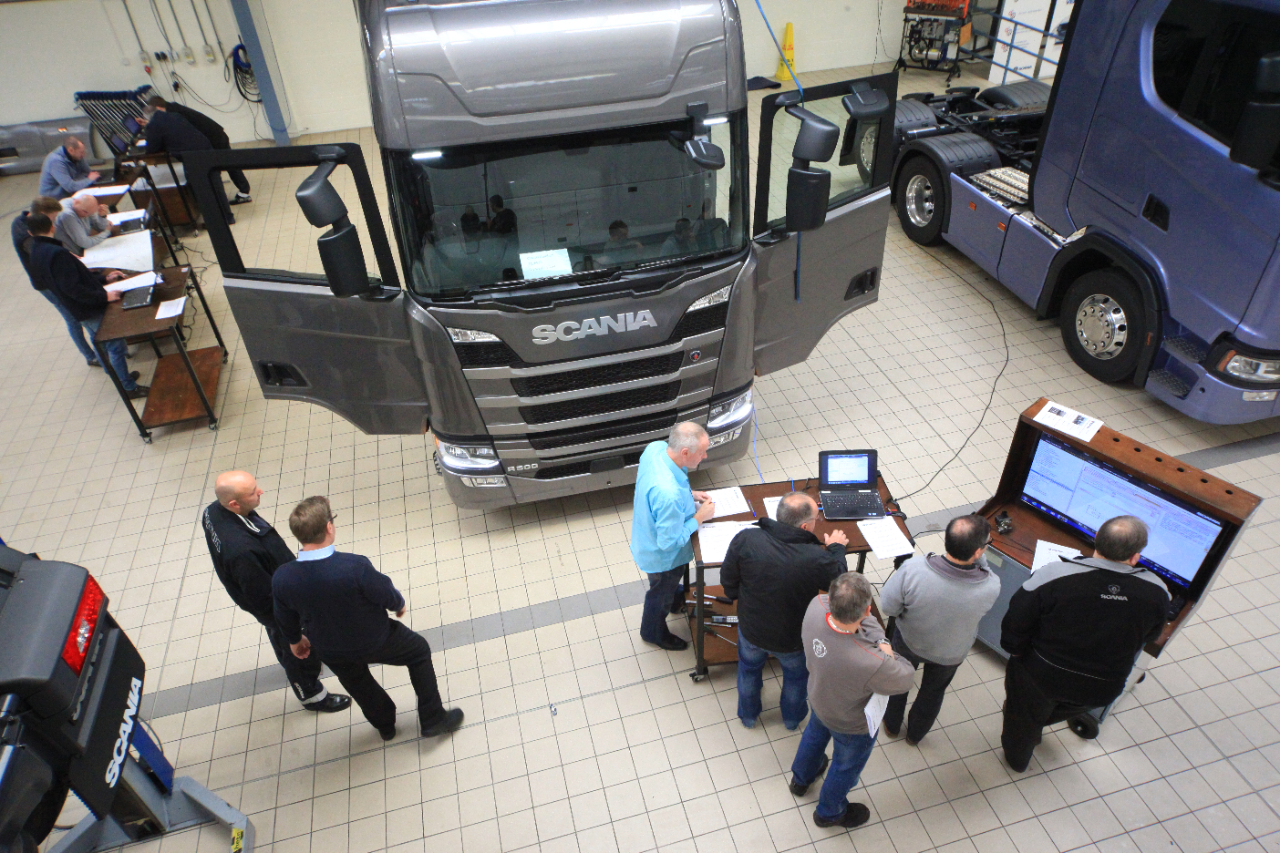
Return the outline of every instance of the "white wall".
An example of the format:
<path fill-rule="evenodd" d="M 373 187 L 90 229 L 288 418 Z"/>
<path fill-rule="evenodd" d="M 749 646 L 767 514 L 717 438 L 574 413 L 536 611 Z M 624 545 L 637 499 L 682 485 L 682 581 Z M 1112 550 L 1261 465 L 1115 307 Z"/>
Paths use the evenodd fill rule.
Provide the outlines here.
<path fill-rule="evenodd" d="M 794 30 L 795 64 L 797 72 L 815 71 L 894 60 L 897 58 L 901 32 L 903 0 L 760 0 L 780 45 L 786 22 L 792 22 Z M 777 52 L 754 0 L 737 0 L 742 20 L 748 76 L 774 77 L 778 62 Z"/>
<path fill-rule="evenodd" d="M 188 43 L 198 55 L 194 67 L 180 60 L 172 66 L 196 94 L 219 108 L 208 107 L 192 96 L 175 95 L 161 65 L 153 61 L 150 78 L 143 69 L 136 40 L 121 0 L 40 0 L 36 2 L 0 3 L 0 57 L 4 57 L 6 77 L 0 103 L 0 125 L 81 115 L 74 107 L 74 91 L 130 90 L 149 83 L 168 98 L 180 100 L 214 118 L 225 127 L 233 142 L 270 137 L 269 127 L 259 106 L 255 132 L 254 113 L 225 78 L 222 63 L 207 63 L 191 0 L 172 0 Z M 366 126 L 371 122 L 359 29 L 351 0 L 263 0 L 281 74 L 291 135 Z M 130 0 L 129 7 L 145 49 L 151 53 L 169 50 L 154 17 L 150 0 Z M 208 0 L 226 52 L 238 42 L 236 21 L 227 0 Z M 182 46 L 166 0 L 157 1 L 175 49 Z M 194 0 L 210 43 L 216 47 L 203 0 Z"/>

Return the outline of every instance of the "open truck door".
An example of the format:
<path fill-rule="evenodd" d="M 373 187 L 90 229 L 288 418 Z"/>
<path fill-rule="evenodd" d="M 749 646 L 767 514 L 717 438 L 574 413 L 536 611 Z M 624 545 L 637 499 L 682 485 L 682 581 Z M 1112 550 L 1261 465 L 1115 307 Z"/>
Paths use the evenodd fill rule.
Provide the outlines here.
<path fill-rule="evenodd" d="M 328 408 L 370 434 L 422 434 L 430 417 L 422 368 L 409 333 L 406 301 L 360 145 L 349 143 L 287 147 L 187 152 L 184 164 L 221 267 L 226 294 L 265 398 L 311 402 Z M 223 193 L 222 174 L 229 169 L 274 171 L 277 193 L 258 192 L 257 205 L 287 205 L 305 235 L 290 241 L 287 232 L 267 245 L 249 222 L 243 223 L 239 242 L 223 217 L 216 193 Z M 362 226 L 377 265 L 377 277 L 368 274 L 360 233 Z M 349 212 L 338 187 L 350 190 L 353 183 L 360 210 Z"/>
<path fill-rule="evenodd" d="M 755 366 L 761 376 L 804 361 L 829 329 L 844 316 L 877 300 L 889 212 L 892 135 L 897 78 L 893 73 L 806 88 L 802 100 L 799 92 L 782 92 L 762 101 L 753 229 L 758 267 L 756 275 Z"/>

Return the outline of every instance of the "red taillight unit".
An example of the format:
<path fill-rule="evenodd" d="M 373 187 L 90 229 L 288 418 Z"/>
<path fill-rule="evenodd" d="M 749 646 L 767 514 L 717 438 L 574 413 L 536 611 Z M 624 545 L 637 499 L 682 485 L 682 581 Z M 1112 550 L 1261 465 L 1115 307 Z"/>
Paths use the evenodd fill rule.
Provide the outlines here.
<path fill-rule="evenodd" d="M 94 577 L 88 576 L 86 583 L 61 655 L 62 660 L 79 676 L 83 668 L 105 601 L 104 593 Z"/>

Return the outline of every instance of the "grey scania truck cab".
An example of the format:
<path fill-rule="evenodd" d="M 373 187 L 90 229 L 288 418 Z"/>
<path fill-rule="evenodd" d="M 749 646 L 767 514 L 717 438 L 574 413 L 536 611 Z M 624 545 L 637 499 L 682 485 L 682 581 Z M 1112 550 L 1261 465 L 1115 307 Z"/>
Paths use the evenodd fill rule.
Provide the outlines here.
<path fill-rule="evenodd" d="M 889 182 L 896 76 L 887 74 L 771 95 L 762 103 L 752 199 L 746 84 L 739 10 L 732 0 L 476 0 L 408 3 L 358 2 L 371 96 L 403 286 L 360 146 L 350 143 L 189 153 L 185 163 L 222 270 L 226 294 L 265 397 L 324 405 L 368 434 L 433 434 L 447 490 L 459 506 L 488 509 L 633 483 L 640 452 L 682 419 L 706 424 L 712 443 L 706 467 L 742 458 L 752 442 L 753 379 L 804 361 L 839 318 L 877 300 L 890 199 Z M 257 238 L 245 230 L 234 236 L 214 203 L 225 169 L 308 169 L 295 195 L 316 236 L 322 270 L 247 267 L 240 246 Z M 355 188 L 351 212 L 334 183 Z M 360 241 L 372 250 L 373 272 Z"/>

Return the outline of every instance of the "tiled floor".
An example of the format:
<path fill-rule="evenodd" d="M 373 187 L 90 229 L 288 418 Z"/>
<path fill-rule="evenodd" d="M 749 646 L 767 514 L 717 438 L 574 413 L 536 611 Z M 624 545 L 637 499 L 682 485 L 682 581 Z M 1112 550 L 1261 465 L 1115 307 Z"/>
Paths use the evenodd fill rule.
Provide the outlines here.
<path fill-rule="evenodd" d="M 1061 727 L 1049 734 L 1026 774 L 1009 772 L 997 752 L 1003 668 L 996 655 L 975 647 L 955 679 L 937 727 L 918 748 L 883 737 L 853 795 L 872 806 L 873 821 L 852 833 L 814 828 L 812 795 L 797 802 L 786 789 L 786 775 L 798 738 L 780 727 L 777 679 L 767 681 L 763 724 L 750 732 L 736 723 L 733 672 L 722 669 L 700 685 L 687 678 L 692 654 L 660 652 L 637 641 L 638 607 L 609 610 L 446 650 L 435 657 L 445 697 L 467 710 L 467 726 L 450 739 L 382 741 L 358 715 L 305 713 L 283 689 L 169 714 L 151 721 L 175 765 L 251 815 L 262 851 L 542 851 L 546 853 L 781 851 L 1122 851 L 1280 850 L 1280 531 L 1273 499 L 1280 491 L 1280 453 L 1214 471 L 1267 499 L 1200 613 L 1104 724 L 1097 741 L 1083 741 Z M 258 625 L 231 604 L 214 577 L 196 521 L 218 471 L 243 466 L 268 489 L 262 513 L 281 523 L 292 504 L 308 494 L 327 493 L 340 513 L 340 547 L 366 554 L 408 594 L 410 624 L 419 631 L 632 583 L 639 577 L 628 553 L 630 489 L 482 514 L 458 510 L 448 501 L 421 437 L 368 437 L 324 409 L 262 400 L 202 236 L 187 241 L 233 354 L 217 397 L 222 429 L 162 429 L 150 446 L 140 442 L 107 379 L 74 354 L 58 316 L 29 287 L 11 251 L 0 254 L 0 287 L 10 308 L 0 347 L 12 367 L 0 380 L 0 535 L 16 546 L 90 568 L 148 663 L 147 692 L 156 693 L 276 665 Z M 912 515 L 965 505 L 992 494 L 1018 412 L 1045 394 L 1175 455 L 1276 432 L 1280 422 L 1218 428 L 1187 420 L 1135 389 L 1101 385 L 1082 374 L 1063 353 L 1058 333 L 949 247 L 923 251 L 891 222 L 880 302 L 838 324 L 807 363 L 758 381 L 758 465 L 766 480 L 813 474 L 818 449 L 842 445 L 880 447 L 882 467 Z M 314 236 L 293 207 L 291 179 L 255 184 L 255 203 L 237 209 L 236 235 L 281 265 L 312 250 Z M 207 827 L 150 842 L 138 850 L 224 850 L 226 833 Z M 0 178 L 0 214 L 18 209 L 35 193 L 35 176 Z M 756 481 L 757 461 L 751 458 L 697 475 L 701 485 Z M 411 732 L 412 693 L 402 668 L 383 674 Z M 368 129 L 322 136 L 374 145 Z M 882 582 L 889 566 L 871 559 L 868 574 Z M 828 71 L 805 81 L 819 84 L 852 75 Z M 194 330 L 199 344 L 213 340 L 202 318 Z M 134 361 L 148 375 L 154 360 L 144 352 Z M 932 78 L 900 89 L 939 88 Z M 936 472 L 974 432 L 956 461 Z M 72 803 L 64 823 L 84 813 Z M 941 548 L 933 534 L 920 547 Z"/>

